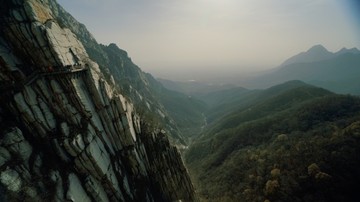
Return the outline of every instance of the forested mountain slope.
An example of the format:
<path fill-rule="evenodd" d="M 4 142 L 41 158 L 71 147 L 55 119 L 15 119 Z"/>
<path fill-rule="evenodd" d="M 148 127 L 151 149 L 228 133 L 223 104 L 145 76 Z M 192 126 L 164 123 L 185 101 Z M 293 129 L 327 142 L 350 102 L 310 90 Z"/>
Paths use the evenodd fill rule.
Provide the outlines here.
<path fill-rule="evenodd" d="M 256 103 L 264 102 L 271 97 L 275 97 L 285 92 L 297 88 L 302 87 L 306 88 L 307 87 L 314 88 L 301 81 L 297 80 L 293 80 L 284 83 L 261 90 L 260 89 L 256 90 L 245 90 L 242 88 L 236 88 L 232 90 L 227 90 L 218 92 L 217 94 L 214 93 L 210 96 L 217 95 L 221 96 L 217 99 L 222 100 L 214 105 L 210 105 L 209 109 L 206 114 L 208 122 L 209 124 L 216 120 L 223 119 L 226 115 L 231 113 L 235 111 L 243 110 L 248 108 Z M 317 88 L 318 90 L 313 91 L 319 91 L 318 93 L 325 92 L 325 90 Z M 229 92 L 229 97 L 225 95 Z M 309 96 L 308 95 L 304 97 L 304 99 Z M 210 100 L 215 100 L 214 98 Z M 301 97 L 300 95 L 297 97 Z"/>
<path fill-rule="evenodd" d="M 276 95 L 269 94 L 246 108 L 240 109 L 215 122 L 195 141 L 186 154 L 186 161 L 201 198 L 205 201 L 348 201 L 357 201 L 356 185 L 360 177 L 359 166 L 360 138 L 359 134 L 360 128 L 360 99 L 356 97 L 337 95 L 325 90 L 307 85 L 291 88 Z M 271 89 L 284 89 L 286 84 L 270 88 Z"/>

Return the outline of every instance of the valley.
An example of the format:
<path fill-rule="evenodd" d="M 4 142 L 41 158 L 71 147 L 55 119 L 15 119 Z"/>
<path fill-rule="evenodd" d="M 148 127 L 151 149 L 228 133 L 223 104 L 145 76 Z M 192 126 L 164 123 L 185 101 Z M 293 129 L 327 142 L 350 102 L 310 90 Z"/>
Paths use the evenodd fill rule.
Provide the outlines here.
<path fill-rule="evenodd" d="M 86 27 L 55 1 L 45 0 L 0 0 L 0 91 L 0 201 L 89 201 L 202 202 L 267 202 L 358 201 L 358 183 L 360 179 L 360 51 L 356 48 L 345 48 L 332 52 L 321 45 L 315 45 L 302 52 L 283 60 L 278 66 L 251 74 L 231 73 L 210 70 L 216 64 L 211 64 L 207 69 L 190 71 L 191 67 L 183 67 L 187 74 L 199 74 L 203 80 L 178 81 L 155 77 L 141 68 L 121 46 L 114 43 L 100 44 Z M 186 47 L 184 54 L 202 45 L 194 43 L 192 48 Z M 227 55 L 214 48 L 215 56 Z M 205 51 L 193 57 L 206 57 Z"/>
<path fill-rule="evenodd" d="M 360 63 L 356 62 L 360 57 L 359 51 L 354 49 L 350 50 L 344 49 L 337 53 L 332 54 L 322 47 L 316 46 L 308 51 L 288 59 L 274 71 L 250 82 L 257 83 L 262 80 L 263 87 L 267 81 L 280 84 L 263 89 L 259 88 L 249 89 L 234 85 L 214 86 L 193 82 L 181 83 L 160 80 L 164 85 L 200 100 L 204 102 L 207 107 L 205 112 L 206 124 L 183 153 L 184 159 L 196 188 L 200 201 L 356 201 L 356 181 L 360 179 L 360 174 L 358 170 L 359 135 L 360 101 L 358 94 L 359 86 L 354 81 L 352 87 L 345 87 L 335 86 L 344 78 L 350 82 L 358 72 Z M 301 81 L 319 79 L 323 79 L 323 83 L 331 83 L 335 85 L 325 85 L 327 89 L 322 85 L 315 86 Z M 311 60 L 318 54 L 327 55 L 323 59 L 315 62 Z M 333 92 L 341 92 L 354 95 L 341 95 Z M 317 82 L 308 82 L 313 84 Z"/>

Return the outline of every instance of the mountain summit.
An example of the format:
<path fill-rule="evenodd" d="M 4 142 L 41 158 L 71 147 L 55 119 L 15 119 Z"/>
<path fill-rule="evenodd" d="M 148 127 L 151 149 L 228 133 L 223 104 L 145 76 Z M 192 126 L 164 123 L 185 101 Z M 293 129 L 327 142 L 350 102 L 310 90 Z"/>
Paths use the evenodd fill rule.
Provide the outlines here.
<path fill-rule="evenodd" d="M 320 45 L 316 45 L 312 47 L 307 51 L 306 52 L 302 52 L 296 55 L 291 57 L 284 62 L 281 66 L 284 66 L 289 64 L 298 63 L 314 62 L 319 61 L 330 59 L 333 55 L 333 53 L 329 52 L 324 46 Z"/>
<path fill-rule="evenodd" d="M 263 88 L 282 83 L 283 82 L 291 80 L 300 80 L 311 84 L 320 87 L 339 93 L 359 95 L 360 93 L 360 82 L 357 75 L 360 75 L 360 51 L 356 48 L 343 48 L 336 52 L 331 52 L 321 45 L 315 45 L 308 50 L 291 57 L 273 71 L 260 76 L 250 81 L 247 87 L 251 86 L 253 88 Z"/>

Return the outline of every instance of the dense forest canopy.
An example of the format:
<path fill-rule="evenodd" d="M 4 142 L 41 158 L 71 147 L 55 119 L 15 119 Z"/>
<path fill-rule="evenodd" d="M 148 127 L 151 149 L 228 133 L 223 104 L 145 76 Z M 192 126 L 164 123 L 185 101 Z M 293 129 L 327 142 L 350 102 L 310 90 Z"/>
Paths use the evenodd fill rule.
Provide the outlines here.
<path fill-rule="evenodd" d="M 227 115 L 222 119 L 212 124 L 190 148 L 186 155 L 186 160 L 201 199 L 205 201 L 323 201 L 356 201 L 357 191 L 355 187 L 360 178 L 360 172 L 358 168 L 360 164 L 359 149 L 360 137 L 360 99 L 356 97 L 334 94 L 322 89 L 305 85 L 283 91 L 275 96 L 264 97 L 246 108 L 241 108 Z"/>

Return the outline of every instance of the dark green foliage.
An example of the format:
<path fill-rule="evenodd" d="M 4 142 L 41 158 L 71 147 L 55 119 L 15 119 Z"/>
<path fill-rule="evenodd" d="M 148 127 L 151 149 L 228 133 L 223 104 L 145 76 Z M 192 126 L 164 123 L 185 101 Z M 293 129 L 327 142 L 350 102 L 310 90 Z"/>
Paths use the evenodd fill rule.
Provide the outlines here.
<path fill-rule="evenodd" d="M 205 110 L 205 105 L 201 102 L 197 100 L 179 93 L 175 92 L 168 91 L 161 95 L 159 99 L 166 109 L 168 113 L 172 115 L 178 126 L 183 132 L 182 134 L 186 137 L 190 137 L 201 132 L 198 130 L 204 123 L 204 118 L 203 113 Z"/>
<path fill-rule="evenodd" d="M 355 97 L 334 95 L 324 90 L 308 86 L 301 86 L 290 90 L 286 90 L 276 96 L 270 96 L 262 101 L 251 105 L 252 110 L 239 110 L 226 116 L 224 120 L 218 121 L 194 143 L 186 154 L 186 160 L 201 198 L 205 201 L 314 201 L 357 201 L 356 185 L 360 179 L 360 155 L 360 125 L 358 121 L 360 117 L 360 99 Z M 318 166 L 319 170 L 309 172 L 312 164 Z"/>
<path fill-rule="evenodd" d="M 200 132 L 199 130 L 204 123 L 204 113 L 206 110 L 206 106 L 203 102 L 185 94 L 170 90 L 164 87 L 156 80 L 149 74 L 147 74 L 147 78 L 150 84 L 154 88 L 153 94 L 163 105 L 169 114 L 173 118 L 180 130 L 182 135 L 186 138 L 192 137 Z"/>
<path fill-rule="evenodd" d="M 224 129 L 233 128 L 239 125 L 239 124 L 258 119 L 264 117 L 271 116 L 277 113 L 288 109 L 296 106 L 308 100 L 318 97 L 332 94 L 330 92 L 323 89 L 314 87 L 301 82 L 296 81 L 292 81 L 268 89 L 257 93 L 256 98 L 252 95 L 250 96 L 249 103 L 245 103 L 243 102 L 242 106 L 233 106 L 233 111 L 227 115 L 222 117 L 221 119 L 213 124 L 208 128 L 209 134 L 214 134 Z"/>
<path fill-rule="evenodd" d="M 212 107 L 207 114 L 209 124 L 210 123 L 217 120 L 224 119 L 223 115 L 226 115 L 235 111 L 239 111 L 247 109 L 255 103 L 259 103 L 263 102 L 272 97 L 275 97 L 287 91 L 297 88 L 302 87 L 306 87 L 311 88 L 319 92 L 311 92 L 311 94 L 315 94 L 319 93 L 323 94 L 330 93 L 322 89 L 316 88 L 301 81 L 293 80 L 295 81 L 289 81 L 279 85 L 274 86 L 264 90 L 249 90 L 242 93 L 233 93 L 234 96 L 229 98 L 225 96 L 223 101 Z M 306 95 L 306 98 L 310 97 L 312 95 Z M 301 93 L 305 94 L 308 92 L 303 92 Z"/>

